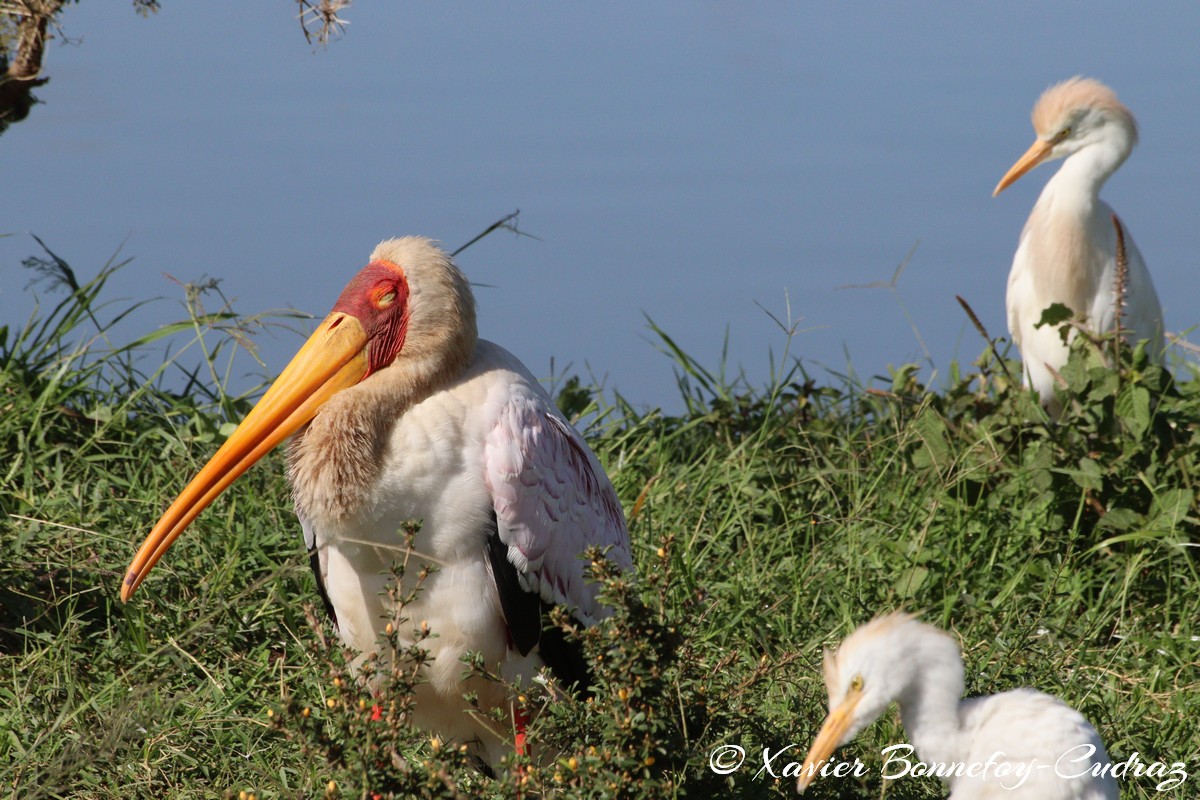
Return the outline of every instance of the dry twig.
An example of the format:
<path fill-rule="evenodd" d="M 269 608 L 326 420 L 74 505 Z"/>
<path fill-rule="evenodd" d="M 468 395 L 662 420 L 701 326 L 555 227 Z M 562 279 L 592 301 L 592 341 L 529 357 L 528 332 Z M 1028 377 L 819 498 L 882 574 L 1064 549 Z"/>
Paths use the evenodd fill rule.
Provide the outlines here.
<path fill-rule="evenodd" d="M 330 38 L 339 38 L 345 33 L 345 29 L 349 22 L 339 17 L 339 13 L 351 5 L 351 0 L 297 0 L 300 10 L 298 17 L 306 40 L 310 44 L 316 43 L 326 48 Z"/>

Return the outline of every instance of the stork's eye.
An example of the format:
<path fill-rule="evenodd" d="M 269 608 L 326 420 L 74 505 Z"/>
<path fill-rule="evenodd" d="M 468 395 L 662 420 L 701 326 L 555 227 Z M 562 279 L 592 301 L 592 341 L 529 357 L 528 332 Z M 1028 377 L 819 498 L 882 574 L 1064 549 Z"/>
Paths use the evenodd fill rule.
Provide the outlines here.
<path fill-rule="evenodd" d="M 863 679 L 861 675 L 855 675 L 850 682 L 850 690 L 856 692 L 862 691 L 863 686 Z"/>
<path fill-rule="evenodd" d="M 390 306 L 395 301 L 397 294 L 394 290 L 379 295 L 376 299 L 376 304 L 379 309 L 384 309 Z"/>

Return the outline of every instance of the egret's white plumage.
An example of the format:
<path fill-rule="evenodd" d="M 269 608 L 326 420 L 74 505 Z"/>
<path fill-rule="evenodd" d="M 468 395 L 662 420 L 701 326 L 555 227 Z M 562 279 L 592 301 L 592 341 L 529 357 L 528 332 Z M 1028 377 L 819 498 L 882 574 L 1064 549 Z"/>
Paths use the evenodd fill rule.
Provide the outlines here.
<path fill-rule="evenodd" d="M 1112 208 L 1098 197 L 1102 186 L 1129 155 L 1137 140 L 1137 127 L 1131 113 L 1108 87 L 1092 79 L 1076 77 L 1046 89 L 1031 113 L 1037 140 L 996 186 L 995 195 L 1043 161 L 1066 158 L 1060 169 L 1045 185 L 1022 231 L 1009 277 L 1006 302 L 1009 330 L 1022 355 L 1026 384 L 1036 390 L 1045 404 L 1056 410 L 1053 373 L 1066 363 L 1068 352 L 1056 325 L 1036 326 L 1046 308 L 1059 302 L 1084 319 L 1088 330 L 1104 333 L 1113 329 L 1117 319 L 1117 241 Z M 1160 304 L 1144 260 L 1127 228 L 1123 225 L 1128 271 L 1120 326 L 1135 340 L 1148 339 L 1153 355 L 1160 356 L 1163 346 L 1163 324 Z"/>
<path fill-rule="evenodd" d="M 946 780 L 953 800 L 1117 800 L 1116 781 L 1108 774 L 1092 776 L 1110 762 L 1100 736 L 1081 714 L 1051 695 L 1025 688 L 963 700 L 964 669 L 958 644 L 945 632 L 901 612 L 879 617 L 855 630 L 835 651 L 825 653 L 825 673 L 830 712 L 807 757 L 797 788 L 803 792 L 816 776 L 822 761 L 881 716 L 894 701 L 899 706 L 902 724 L 916 753 L 907 759 L 958 767 L 960 775 Z M 975 775 L 968 774 L 972 765 L 980 765 Z"/>
<path fill-rule="evenodd" d="M 474 690 L 484 710 L 505 702 L 504 687 L 488 680 L 465 684 L 463 654 L 478 651 L 491 668 L 527 679 L 545 662 L 554 670 L 571 672 L 573 654 L 549 654 L 551 635 L 542 631 L 545 606 L 564 605 L 585 625 L 605 615 L 579 556 L 591 545 L 599 546 L 623 570 L 633 567 L 623 514 L 605 470 L 537 381 L 511 353 L 476 336 L 474 302 L 466 279 L 443 251 L 424 238 L 408 237 L 382 242 L 329 315 L 241 426 L 168 510 L 131 565 L 121 596 L 127 598 L 192 518 L 239 475 L 291 431 L 296 433 L 289 448 L 289 480 L 313 564 L 344 643 L 362 652 L 375 650 L 379 633 L 395 613 L 386 594 L 392 564 L 409 556 L 405 580 L 411 587 L 424 563 L 435 567 L 403 614 L 414 628 L 425 622 L 434 635 L 421 643 L 429 652 L 428 682 L 418 688 L 415 722 L 447 737 L 473 744 L 494 765 L 512 747 L 463 700 L 463 691 Z M 420 521 L 411 554 L 405 550 L 405 524 Z"/>

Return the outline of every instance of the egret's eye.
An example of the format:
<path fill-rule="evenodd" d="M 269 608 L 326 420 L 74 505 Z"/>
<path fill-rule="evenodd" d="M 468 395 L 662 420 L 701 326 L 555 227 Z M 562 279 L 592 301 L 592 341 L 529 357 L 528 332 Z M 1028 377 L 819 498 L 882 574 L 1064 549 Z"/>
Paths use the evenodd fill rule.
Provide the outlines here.
<path fill-rule="evenodd" d="M 858 692 L 862 690 L 863 686 L 863 679 L 861 675 L 857 675 L 852 678 L 849 687 L 851 691 Z"/>
<path fill-rule="evenodd" d="M 1068 126 L 1062 129 L 1057 135 L 1055 139 L 1060 142 L 1071 136 L 1072 128 Z"/>
<path fill-rule="evenodd" d="M 394 291 L 389 291 L 377 297 L 376 302 L 377 308 L 384 309 L 390 306 L 396 300 L 396 292 Z"/>

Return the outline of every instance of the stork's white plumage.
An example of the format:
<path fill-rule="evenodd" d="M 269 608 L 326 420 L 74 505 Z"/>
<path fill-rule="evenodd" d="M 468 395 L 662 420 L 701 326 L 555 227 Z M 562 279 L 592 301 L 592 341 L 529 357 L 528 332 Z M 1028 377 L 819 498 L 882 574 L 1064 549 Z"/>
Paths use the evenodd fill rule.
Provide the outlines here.
<path fill-rule="evenodd" d="M 605 615 L 579 557 L 590 545 L 608 548 L 608 557 L 623 569 L 632 569 L 628 536 L 619 502 L 602 466 L 528 370 L 509 352 L 477 337 L 474 302 L 466 279 L 446 254 L 424 238 L 409 237 L 382 242 L 344 291 L 332 311 L 248 416 L 162 517 L 134 558 L 121 591 L 127 600 L 185 527 L 244 471 L 289 435 L 289 480 L 317 578 L 346 645 L 366 653 L 376 648 L 378 634 L 394 614 L 385 593 L 392 564 L 403 557 L 405 522 L 421 520 L 405 580 L 412 583 L 422 562 L 436 566 L 404 613 L 414 624 L 427 623 L 434 636 L 423 642 L 430 654 L 428 681 L 418 690 L 416 723 L 460 742 L 472 742 L 485 760 L 494 765 L 512 747 L 469 712 L 462 692 L 474 689 L 484 709 L 505 703 L 504 688 L 488 681 L 464 685 L 462 655 L 473 650 L 506 676 L 530 678 L 544 662 L 565 682 L 580 682 L 582 663 L 554 629 L 543 631 L 545 610 L 563 604 L 585 625 Z"/>
<path fill-rule="evenodd" d="M 963 700 L 964 670 L 958 645 L 949 635 L 902 612 L 877 618 L 855 630 L 835 651 L 825 653 L 825 674 L 830 713 L 810 749 L 798 781 L 800 793 L 808 787 L 832 752 L 881 716 L 894 701 L 898 704 L 903 725 L 916 754 L 906 760 L 939 764 L 963 774 L 946 780 L 953 800 L 1118 800 L 1116 781 L 1106 771 L 1110 761 L 1099 735 L 1083 716 L 1057 698 L 1025 687 L 993 695 Z"/>
<path fill-rule="evenodd" d="M 1061 158 L 1067 159 L 1041 193 L 1021 233 L 1008 282 L 1006 301 L 1009 331 L 1023 358 L 1026 385 L 1035 388 L 1045 405 L 1056 411 L 1053 372 L 1065 365 L 1069 351 L 1055 325 L 1036 326 L 1047 307 L 1059 302 L 1084 319 L 1086 327 L 1093 332 L 1109 332 L 1117 322 L 1117 239 L 1112 208 L 1098 197 L 1103 184 L 1125 161 L 1137 141 L 1136 120 L 1108 87 L 1092 79 L 1076 77 L 1046 89 L 1031 113 L 1037 140 L 998 183 L 994 196 L 1041 162 Z M 1164 329 L 1160 304 L 1143 257 L 1123 225 L 1128 274 L 1123 294 L 1122 329 L 1131 333 L 1133 340 L 1149 339 L 1152 354 L 1161 356 Z"/>

